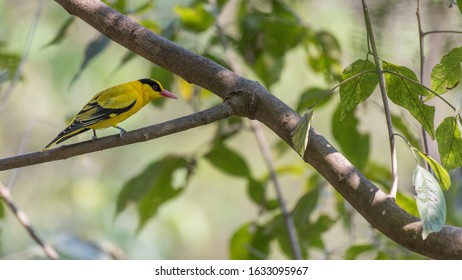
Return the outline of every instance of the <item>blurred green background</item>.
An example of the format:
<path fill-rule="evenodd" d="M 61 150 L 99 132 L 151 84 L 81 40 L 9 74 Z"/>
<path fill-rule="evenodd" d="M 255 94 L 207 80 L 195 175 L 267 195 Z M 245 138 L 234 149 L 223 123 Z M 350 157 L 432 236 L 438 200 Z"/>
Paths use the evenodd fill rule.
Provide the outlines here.
<path fill-rule="evenodd" d="M 248 222 L 262 224 L 274 218 L 276 212 L 266 211 L 249 198 L 247 179 L 224 173 L 203 156 L 217 140 L 218 124 L 206 126 L 150 141 L 0 173 L 0 182 L 10 187 L 17 205 L 25 211 L 34 227 L 42 238 L 56 247 L 65 258 L 78 259 L 106 258 L 151 259 L 228 259 L 232 251 L 230 241 L 237 230 Z M 300 98 L 309 89 L 327 90 L 338 83 L 338 76 L 346 65 L 366 55 L 365 30 L 360 1 L 248 1 L 247 14 L 239 9 L 242 1 L 107 1 L 120 11 L 190 50 L 207 55 L 221 62 L 225 60 L 225 51 L 220 46 L 215 26 L 206 22 L 208 16 L 218 16 L 246 77 L 258 80 L 279 98 L 293 108 L 306 109 Z M 127 50 L 115 43 L 110 43 L 101 53 L 94 57 L 76 79 L 88 44 L 100 34 L 78 18 L 70 25 L 60 42 L 47 46 L 70 16 L 54 1 L 24 1 L 0 0 L 0 54 L 21 57 L 39 4 L 41 12 L 19 80 L 8 98 L 0 105 L 0 158 L 39 151 L 65 127 L 67 121 L 97 92 L 113 85 L 147 77 L 156 78 L 180 98 L 145 108 L 121 125 L 127 131 L 185 115 L 218 104 L 221 100 L 155 68 L 143 58 L 136 57 L 124 62 Z M 272 148 L 275 165 L 279 170 L 285 200 L 291 210 L 308 191 L 318 190 L 309 219 L 313 223 L 324 216 L 331 220 L 317 237 L 323 241 L 317 245 L 307 241 L 308 258 L 323 259 L 364 258 L 422 258 L 399 247 L 375 231 L 328 186 L 315 176 L 314 170 L 302 162 L 296 153 L 286 149 L 272 132 L 265 128 L 265 134 Z M 137 233 L 138 219 L 135 207 L 130 207 L 115 216 L 119 193 L 128 180 L 139 174 L 151 163 L 171 154 L 196 158 L 195 169 L 186 187 L 180 195 L 162 204 L 154 217 Z M 418 34 L 415 15 L 416 1 L 368 1 L 382 58 L 418 71 L 419 63 Z M 266 20 L 277 25 L 289 17 L 275 8 L 279 2 L 296 15 L 299 24 L 307 28 L 311 42 L 288 45 L 277 60 L 274 53 L 264 57 L 261 65 L 252 64 L 250 60 L 271 51 L 271 46 L 249 52 L 240 40 L 247 32 L 258 37 L 247 24 L 254 18 L 270 15 Z M 389 168 L 387 134 L 378 93 L 356 111 L 360 133 L 370 133 L 369 162 Z M 10 212 L 5 209 L 0 222 L 0 258 L 40 258 L 41 252 Z M 255 178 L 264 178 L 268 173 L 248 121 L 244 120 L 240 125 L 238 133 L 226 140 L 226 145 L 243 157 Z M 461 28 L 461 18 L 457 9 L 449 9 L 447 1 L 420 1 L 425 30 Z M 429 71 L 449 49 L 460 44 L 461 38 L 457 35 L 433 35 L 426 43 L 427 64 L 424 83 L 428 80 Z M 412 204 L 411 178 L 414 160 L 405 143 L 398 141 L 400 189 Z M 331 130 L 333 113 L 339 101 L 336 92 L 316 113 L 313 126 L 337 146 Z M 270 247 L 266 259 L 289 259 L 279 238 L 269 240 Z M 202 7 L 206 12 L 204 17 L 193 14 L 201 21 L 195 23 L 177 7 L 190 8 Z M 436 121 L 440 122 L 450 112 L 435 100 L 437 107 Z M 64 143 L 71 143 L 92 139 L 89 131 Z M 322 32 L 329 35 L 338 43 L 322 45 Z M 8 78 L 0 84 L 0 100 L 12 80 Z M 98 136 L 116 134 L 117 129 L 100 130 Z M 456 199 L 447 212 L 456 213 L 460 206 Z M 447 99 L 455 105 L 459 102 L 457 96 L 449 94 Z M 449 224 L 460 224 L 460 218 L 450 217 Z M 279 38 L 281 44 L 290 44 L 284 37 L 284 29 Z M 417 136 L 420 130 L 414 121 L 411 127 Z M 267 192 L 270 197 L 275 197 L 270 183 Z M 317 69 L 323 59 L 327 59 L 325 68 Z M 229 122 L 221 122 L 227 128 L 232 127 Z M 319 60 L 310 62 L 310 58 L 319 56 Z"/>

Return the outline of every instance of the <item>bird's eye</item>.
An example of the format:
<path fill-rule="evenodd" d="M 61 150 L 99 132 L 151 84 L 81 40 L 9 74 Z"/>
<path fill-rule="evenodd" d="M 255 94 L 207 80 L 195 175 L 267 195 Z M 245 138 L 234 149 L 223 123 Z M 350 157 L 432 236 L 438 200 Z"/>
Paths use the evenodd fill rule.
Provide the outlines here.
<path fill-rule="evenodd" d="M 158 84 L 153 84 L 152 87 L 153 90 L 156 91 L 160 91 L 160 88 Z"/>

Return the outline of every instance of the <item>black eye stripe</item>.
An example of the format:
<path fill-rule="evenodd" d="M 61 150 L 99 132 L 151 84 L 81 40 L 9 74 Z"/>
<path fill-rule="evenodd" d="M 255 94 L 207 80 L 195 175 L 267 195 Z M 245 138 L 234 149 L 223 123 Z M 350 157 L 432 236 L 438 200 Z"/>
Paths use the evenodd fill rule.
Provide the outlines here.
<path fill-rule="evenodd" d="M 159 83 L 156 81 L 149 79 L 140 79 L 139 81 L 144 84 L 148 84 L 147 85 L 151 86 L 151 88 L 155 91 L 159 91 L 159 92 L 161 91 L 161 87 Z"/>

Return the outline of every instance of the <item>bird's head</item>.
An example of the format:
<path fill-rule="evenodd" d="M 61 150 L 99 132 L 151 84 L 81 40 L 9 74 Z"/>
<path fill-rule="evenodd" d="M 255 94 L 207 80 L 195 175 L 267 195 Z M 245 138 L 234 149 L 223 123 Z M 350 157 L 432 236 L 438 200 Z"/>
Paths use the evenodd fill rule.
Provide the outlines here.
<path fill-rule="evenodd" d="M 162 96 L 174 99 L 177 99 L 177 97 L 166 89 L 164 89 L 160 82 L 150 79 L 140 79 L 139 82 L 141 82 L 143 86 L 147 91 L 149 95 L 152 99 Z"/>

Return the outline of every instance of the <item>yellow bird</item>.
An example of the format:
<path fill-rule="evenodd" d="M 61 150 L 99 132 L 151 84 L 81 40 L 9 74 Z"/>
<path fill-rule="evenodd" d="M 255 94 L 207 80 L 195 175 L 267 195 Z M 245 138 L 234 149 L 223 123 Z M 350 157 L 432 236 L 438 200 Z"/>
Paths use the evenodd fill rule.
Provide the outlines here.
<path fill-rule="evenodd" d="M 103 129 L 111 126 L 120 130 L 121 138 L 125 130 L 117 125 L 137 112 L 152 100 L 163 96 L 170 98 L 177 99 L 177 97 L 163 88 L 161 84 L 157 81 L 149 79 L 138 80 L 122 84 L 109 88 L 98 93 L 87 103 L 73 119 L 70 125 L 61 132 L 43 149 L 45 150 L 55 143 L 58 144 L 74 136 L 91 129 L 93 130 L 93 139 L 97 138 L 95 129 Z"/>

